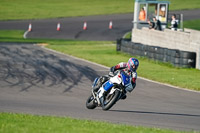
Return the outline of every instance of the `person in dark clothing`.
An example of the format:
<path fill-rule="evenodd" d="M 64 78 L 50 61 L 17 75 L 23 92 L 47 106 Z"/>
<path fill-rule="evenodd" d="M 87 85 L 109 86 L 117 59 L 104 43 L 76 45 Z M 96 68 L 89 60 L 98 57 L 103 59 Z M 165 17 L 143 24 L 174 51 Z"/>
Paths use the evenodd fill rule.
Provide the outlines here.
<path fill-rule="evenodd" d="M 154 29 L 157 30 L 161 31 L 162 30 L 161 25 L 161 24 L 160 20 L 156 19 L 156 17 L 154 17 L 153 20 L 155 24 Z"/>
<path fill-rule="evenodd" d="M 154 29 L 155 25 L 155 23 L 150 21 L 148 21 L 149 25 L 149 29 Z"/>

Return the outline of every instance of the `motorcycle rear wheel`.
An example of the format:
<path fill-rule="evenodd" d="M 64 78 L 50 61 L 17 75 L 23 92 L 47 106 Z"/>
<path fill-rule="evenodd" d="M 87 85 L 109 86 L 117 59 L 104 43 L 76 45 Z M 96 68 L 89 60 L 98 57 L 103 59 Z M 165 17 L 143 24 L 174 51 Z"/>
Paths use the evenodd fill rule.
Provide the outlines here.
<path fill-rule="evenodd" d="M 97 107 L 97 106 L 94 102 L 94 98 L 92 94 L 88 97 L 88 98 L 86 102 L 86 107 L 89 109 L 93 109 Z"/>
<path fill-rule="evenodd" d="M 104 102 L 103 105 L 102 103 L 102 108 L 104 111 L 108 110 L 116 103 L 119 98 L 120 94 L 120 92 L 121 91 L 117 90 L 112 94 L 110 95 L 105 97 Z M 106 101 L 106 104 L 104 104 L 105 103 Z"/>

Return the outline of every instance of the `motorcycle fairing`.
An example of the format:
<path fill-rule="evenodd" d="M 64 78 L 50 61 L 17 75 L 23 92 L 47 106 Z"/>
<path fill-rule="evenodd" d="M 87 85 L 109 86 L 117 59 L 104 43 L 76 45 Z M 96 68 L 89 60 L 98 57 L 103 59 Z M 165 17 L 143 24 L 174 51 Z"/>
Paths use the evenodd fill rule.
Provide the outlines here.
<path fill-rule="evenodd" d="M 122 71 L 121 74 L 122 79 L 122 83 L 124 86 L 128 86 L 130 84 L 130 80 L 131 80 L 129 75 L 125 74 L 126 73 Z"/>
<path fill-rule="evenodd" d="M 109 80 L 103 84 L 103 87 L 105 91 L 108 91 L 110 88 L 114 86 L 114 84 Z"/>

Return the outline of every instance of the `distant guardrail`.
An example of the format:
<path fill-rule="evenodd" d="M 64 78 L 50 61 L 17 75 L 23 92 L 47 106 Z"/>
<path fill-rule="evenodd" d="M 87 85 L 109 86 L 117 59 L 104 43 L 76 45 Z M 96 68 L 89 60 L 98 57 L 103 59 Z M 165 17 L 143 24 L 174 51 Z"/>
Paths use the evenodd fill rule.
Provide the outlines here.
<path fill-rule="evenodd" d="M 134 43 L 129 40 L 125 39 L 117 39 L 117 51 L 120 51 L 128 53 L 134 56 L 139 56 L 146 57 L 153 60 L 157 60 L 163 62 L 168 62 L 177 67 L 191 68 L 195 68 L 196 64 L 196 53 L 194 52 L 183 51 L 175 49 L 171 49 L 162 47 L 145 45 L 138 43 Z"/>

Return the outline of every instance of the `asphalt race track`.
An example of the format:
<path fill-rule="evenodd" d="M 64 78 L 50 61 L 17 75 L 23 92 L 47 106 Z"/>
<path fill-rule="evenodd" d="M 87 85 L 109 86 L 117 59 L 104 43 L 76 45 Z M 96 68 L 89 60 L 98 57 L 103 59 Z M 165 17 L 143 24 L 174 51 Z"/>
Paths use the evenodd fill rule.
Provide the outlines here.
<path fill-rule="evenodd" d="M 134 93 L 128 94 L 128 99 L 119 101 L 110 111 L 102 111 L 100 107 L 93 110 L 86 109 L 85 102 L 90 94 L 90 90 L 91 84 L 95 77 L 106 74 L 108 72 L 108 68 L 72 57 L 67 55 L 57 53 L 32 44 L 6 43 L 0 43 L 0 112 L 8 112 L 27 113 L 45 115 L 70 116 L 77 118 L 107 121 L 115 123 L 123 123 L 133 125 L 140 125 L 152 127 L 168 128 L 178 130 L 200 130 L 200 93 L 177 89 L 175 88 L 147 81 L 140 78 L 137 81 L 137 86 L 133 92 Z"/>
<path fill-rule="evenodd" d="M 153 127 L 168 128 L 178 130 L 200 130 L 200 93 L 183 90 L 147 81 L 140 78 L 137 81 L 137 86 L 132 94 L 128 94 L 128 99 L 119 101 L 110 111 L 103 111 L 99 108 L 92 110 L 86 109 L 85 102 L 90 94 L 90 87 L 95 77 L 103 75 L 108 72 L 108 68 L 102 66 L 48 50 L 32 44 L 8 43 L 0 43 L 0 112 L 13 112 L 45 115 L 68 116 L 77 118 L 107 121 L 115 123 L 123 123 L 133 125 L 139 125 Z M 0 30 L 28 30 L 28 23 L 32 23 L 32 27 L 33 31 L 29 32 L 27 38 L 46 38 L 86 40 L 115 40 L 123 36 L 126 32 L 131 31 L 133 14 L 122 14 L 120 15 L 108 15 L 50 19 L 32 20 L 0 21 Z M 200 10 L 173 11 L 175 13 L 184 13 L 184 20 L 188 20 L 200 18 Z M 86 31 L 82 30 L 84 21 L 87 21 L 88 27 Z M 113 30 L 108 29 L 110 19 L 113 21 Z M 59 21 L 61 24 L 61 31 L 56 31 L 56 26 Z"/>
<path fill-rule="evenodd" d="M 107 15 L 94 16 L 82 17 L 60 18 L 54 19 L 29 20 L 7 21 L 0 21 L 0 30 L 4 29 L 9 30 L 17 29 L 20 30 L 27 30 L 30 22 L 32 25 L 32 31 L 27 34 L 27 38 L 42 38 L 61 39 L 65 39 L 86 40 L 109 40 L 114 41 L 117 39 L 122 37 L 123 35 L 132 30 L 133 24 L 132 25 L 133 18 L 133 14 L 131 13 L 129 14 Z M 171 11 L 170 14 L 176 13 L 177 14 L 183 14 L 184 16 L 184 20 L 188 20 L 200 18 L 200 12 L 199 8 L 194 10 L 176 11 Z M 59 23 L 60 21 L 61 27 L 61 31 L 57 31 L 57 23 Z M 112 21 L 113 23 L 113 29 L 109 30 L 109 22 Z M 87 24 L 87 30 L 83 30 L 83 25 L 86 20 Z"/>

